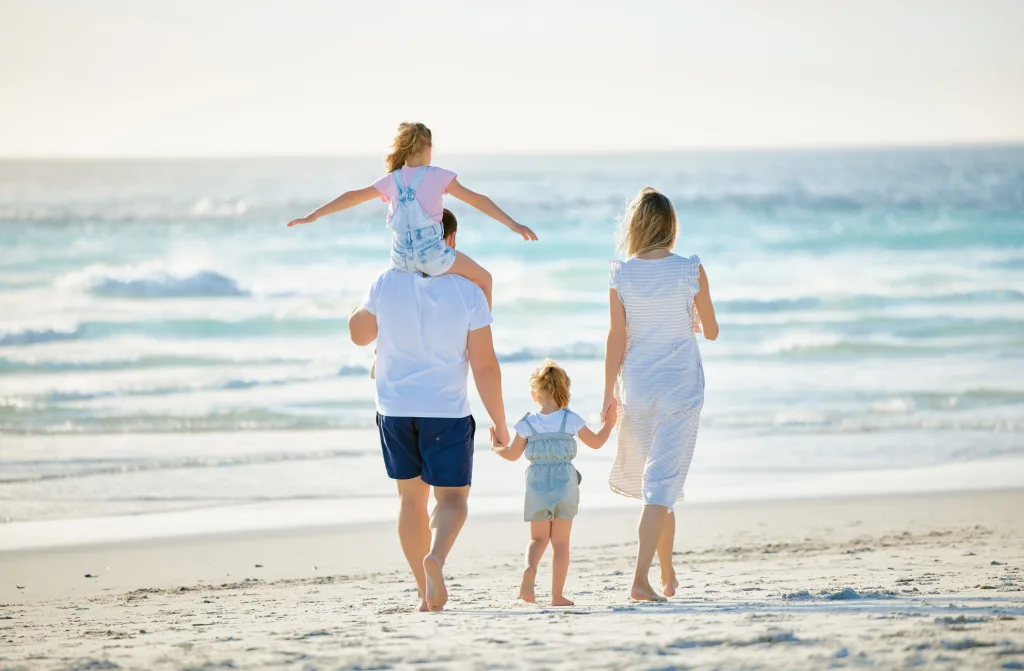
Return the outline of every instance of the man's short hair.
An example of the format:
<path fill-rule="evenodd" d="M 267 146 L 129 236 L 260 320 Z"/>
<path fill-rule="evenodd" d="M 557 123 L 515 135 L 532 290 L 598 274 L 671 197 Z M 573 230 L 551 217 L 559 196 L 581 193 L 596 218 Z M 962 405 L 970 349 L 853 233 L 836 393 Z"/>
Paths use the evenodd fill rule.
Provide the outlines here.
<path fill-rule="evenodd" d="M 457 232 L 457 220 L 454 214 L 446 208 L 443 210 L 441 222 L 443 226 L 443 237 L 448 238 L 453 233 Z"/>

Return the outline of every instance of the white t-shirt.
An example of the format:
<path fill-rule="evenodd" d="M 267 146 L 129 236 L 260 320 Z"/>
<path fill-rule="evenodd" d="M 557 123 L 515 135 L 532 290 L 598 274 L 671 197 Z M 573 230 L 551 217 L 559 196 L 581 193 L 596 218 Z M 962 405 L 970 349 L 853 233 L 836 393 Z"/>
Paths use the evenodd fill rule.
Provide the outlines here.
<path fill-rule="evenodd" d="M 372 283 L 364 303 L 365 309 L 376 316 L 378 326 L 376 371 L 377 411 L 386 417 L 459 418 L 470 415 L 467 387 L 468 369 L 467 342 L 468 332 L 491 325 L 492 317 L 482 290 L 467 279 L 454 275 L 431 277 L 389 269 L 385 271 Z"/>
<path fill-rule="evenodd" d="M 553 413 L 545 415 L 539 412 L 531 413 L 523 420 L 515 424 L 514 428 L 518 435 L 524 438 L 528 438 L 535 433 L 531 430 L 530 425 L 539 433 L 555 433 L 560 431 L 563 415 L 563 410 L 558 410 Z M 565 432 L 576 436 L 577 432 L 586 426 L 586 421 L 575 412 L 569 411 L 566 419 Z M 528 426 L 526 419 L 530 422 Z"/>

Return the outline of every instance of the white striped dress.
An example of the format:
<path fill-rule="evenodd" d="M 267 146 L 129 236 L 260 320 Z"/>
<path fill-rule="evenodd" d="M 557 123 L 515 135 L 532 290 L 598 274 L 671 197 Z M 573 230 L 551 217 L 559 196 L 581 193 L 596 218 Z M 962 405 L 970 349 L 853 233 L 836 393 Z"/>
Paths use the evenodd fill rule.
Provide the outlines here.
<path fill-rule="evenodd" d="M 625 308 L 627 343 L 616 392 L 618 402 L 617 455 L 608 481 L 612 490 L 623 496 L 641 499 L 646 503 L 670 507 L 683 498 L 683 487 L 693 456 L 704 397 L 704 374 L 699 350 L 693 330 L 694 299 L 699 287 L 699 257 L 684 258 L 673 254 L 661 259 L 632 259 L 612 262 L 610 285 L 617 293 Z"/>

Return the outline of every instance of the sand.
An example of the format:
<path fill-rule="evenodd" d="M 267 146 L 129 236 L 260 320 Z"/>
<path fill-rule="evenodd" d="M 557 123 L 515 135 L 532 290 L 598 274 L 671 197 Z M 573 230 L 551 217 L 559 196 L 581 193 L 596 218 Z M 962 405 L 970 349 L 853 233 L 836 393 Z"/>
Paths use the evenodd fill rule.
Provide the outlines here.
<path fill-rule="evenodd" d="M 877 667 L 1023 669 L 1024 661 L 1024 490 L 1001 492 L 681 506 L 676 558 L 681 584 L 678 596 L 664 604 L 639 604 L 628 601 L 637 510 L 582 510 L 574 529 L 573 561 L 566 592 L 578 605 L 554 609 L 515 601 L 527 526 L 510 516 L 472 516 L 446 568 L 452 598 L 444 614 L 421 614 L 391 526 L 361 526 L 169 540 L 0 553 L 0 669 L 505 669 L 660 669 Z M 548 597 L 549 554 L 538 577 L 538 598 Z"/>

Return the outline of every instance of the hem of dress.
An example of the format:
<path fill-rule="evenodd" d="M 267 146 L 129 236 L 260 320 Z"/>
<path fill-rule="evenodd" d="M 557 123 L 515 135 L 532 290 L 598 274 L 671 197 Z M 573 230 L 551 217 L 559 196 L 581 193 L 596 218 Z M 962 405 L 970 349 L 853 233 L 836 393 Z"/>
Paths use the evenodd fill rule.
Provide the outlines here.
<path fill-rule="evenodd" d="M 671 510 L 674 505 L 685 500 L 685 496 L 681 493 L 674 503 L 668 504 L 664 504 L 647 502 L 643 496 L 632 494 L 618 488 L 609 482 L 609 487 L 612 492 L 624 497 L 646 502 L 644 504 L 659 505 L 663 505 Z"/>

